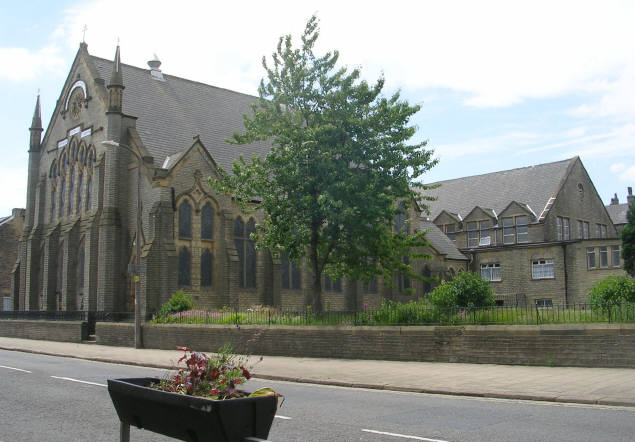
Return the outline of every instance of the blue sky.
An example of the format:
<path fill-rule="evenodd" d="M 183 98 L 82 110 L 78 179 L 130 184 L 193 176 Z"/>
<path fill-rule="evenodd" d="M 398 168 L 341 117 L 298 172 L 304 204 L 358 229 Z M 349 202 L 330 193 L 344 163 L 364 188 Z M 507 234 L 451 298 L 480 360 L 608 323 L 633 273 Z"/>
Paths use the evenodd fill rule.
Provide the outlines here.
<path fill-rule="evenodd" d="M 82 28 L 87 25 L 86 40 L 90 54 L 112 59 L 119 39 L 123 63 L 144 67 L 156 52 L 166 73 L 253 94 L 263 73 L 260 59 L 274 51 L 278 36 L 289 33 L 298 36 L 311 14 L 317 13 L 322 23 L 318 51 L 339 49 L 341 63 L 362 68 L 363 76 L 371 82 L 384 73 L 387 94 L 400 90 L 404 99 L 423 106 L 412 122 L 419 128 L 414 140 L 427 139 L 441 161 L 424 179 L 429 182 L 555 161 L 579 155 L 605 204 L 615 194 L 625 203 L 626 187 L 635 185 L 635 2 L 536 1 L 528 2 L 503 1 L 337 2 L 328 0 L 313 3 L 292 1 L 249 2 L 183 1 L 176 10 L 174 1 L 61 1 L 2 2 L 0 6 L 0 129 L 3 135 L 0 175 L 0 216 L 9 214 L 12 207 L 25 207 L 26 193 L 28 131 L 39 88 L 45 128 L 82 37 Z"/>

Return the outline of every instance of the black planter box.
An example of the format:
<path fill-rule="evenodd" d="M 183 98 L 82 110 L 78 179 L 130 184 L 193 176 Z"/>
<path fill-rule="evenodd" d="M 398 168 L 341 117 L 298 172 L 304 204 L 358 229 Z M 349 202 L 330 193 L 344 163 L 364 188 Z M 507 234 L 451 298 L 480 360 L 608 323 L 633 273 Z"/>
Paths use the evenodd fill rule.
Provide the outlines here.
<path fill-rule="evenodd" d="M 160 379 L 152 378 L 108 379 L 108 390 L 122 425 L 131 425 L 181 440 L 194 441 L 241 441 L 247 437 L 267 439 L 277 408 L 277 398 L 272 396 L 239 398 L 226 400 L 215 400 L 161 391 L 148 387 L 152 383 L 156 383 Z"/>

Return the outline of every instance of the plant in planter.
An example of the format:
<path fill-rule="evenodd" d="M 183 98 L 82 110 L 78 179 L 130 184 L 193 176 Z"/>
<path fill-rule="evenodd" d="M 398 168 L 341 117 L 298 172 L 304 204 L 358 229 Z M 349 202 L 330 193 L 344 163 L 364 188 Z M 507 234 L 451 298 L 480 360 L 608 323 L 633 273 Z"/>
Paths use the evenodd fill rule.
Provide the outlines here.
<path fill-rule="evenodd" d="M 185 367 L 178 370 L 176 374 L 163 379 L 143 378 L 108 380 L 108 390 L 121 422 L 121 441 L 129 441 L 129 424 L 182 440 L 199 440 L 240 441 L 248 437 L 265 439 L 268 435 L 278 404 L 279 395 L 269 388 L 262 388 L 251 394 L 237 388 L 251 377 L 250 371 L 245 367 L 246 358 L 232 354 L 230 345 L 226 345 L 220 349 L 217 355 L 211 356 L 183 347 L 176 347 L 185 353 L 178 363 L 185 361 Z"/>

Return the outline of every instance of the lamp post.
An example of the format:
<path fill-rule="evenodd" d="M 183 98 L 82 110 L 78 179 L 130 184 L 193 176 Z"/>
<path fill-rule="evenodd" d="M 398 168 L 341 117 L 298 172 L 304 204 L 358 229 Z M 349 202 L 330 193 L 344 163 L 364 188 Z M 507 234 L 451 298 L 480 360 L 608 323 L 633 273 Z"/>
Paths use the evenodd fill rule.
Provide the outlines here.
<path fill-rule="evenodd" d="M 136 220 L 136 252 L 134 277 L 135 277 L 135 344 L 135 348 L 143 348 L 142 342 L 141 323 L 142 321 L 139 302 L 141 265 L 140 262 L 141 258 L 140 245 L 142 224 L 141 213 L 141 166 L 145 159 L 143 158 L 129 146 L 115 141 L 103 141 L 102 144 L 106 146 L 122 148 L 133 154 L 137 160 L 137 189 Z"/>

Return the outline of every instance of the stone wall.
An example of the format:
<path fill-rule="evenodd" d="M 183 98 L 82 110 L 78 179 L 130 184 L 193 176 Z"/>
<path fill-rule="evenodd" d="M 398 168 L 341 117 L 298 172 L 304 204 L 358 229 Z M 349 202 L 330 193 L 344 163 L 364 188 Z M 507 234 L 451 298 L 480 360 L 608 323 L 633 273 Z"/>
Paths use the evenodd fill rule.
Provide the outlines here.
<path fill-rule="evenodd" d="M 28 339 L 44 340 L 62 342 L 80 342 L 88 336 L 87 322 L 78 321 L 56 321 L 22 320 L 0 320 L 0 336 Z"/>
<path fill-rule="evenodd" d="M 173 349 L 177 346 L 187 346 L 202 351 L 214 351 L 227 342 L 231 342 L 237 351 L 258 355 L 387 360 L 569 366 L 606 367 L 635 367 L 635 325 L 590 324 L 586 325 L 500 326 L 437 327 L 433 326 L 395 327 L 269 327 L 244 326 L 238 327 L 187 325 L 147 325 L 143 325 L 143 340 L 145 348 Z M 133 324 L 96 323 L 97 343 L 105 345 L 132 345 Z"/>

